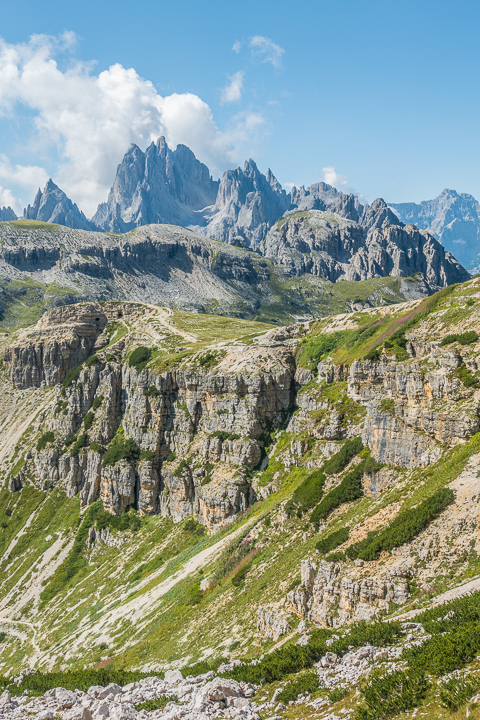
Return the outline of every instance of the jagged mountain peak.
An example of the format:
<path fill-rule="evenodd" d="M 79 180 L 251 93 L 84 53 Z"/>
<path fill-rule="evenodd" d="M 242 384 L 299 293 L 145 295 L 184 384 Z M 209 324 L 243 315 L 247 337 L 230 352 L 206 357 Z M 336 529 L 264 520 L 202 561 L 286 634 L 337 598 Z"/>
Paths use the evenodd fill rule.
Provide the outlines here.
<path fill-rule="evenodd" d="M 75 203 L 71 201 L 63 191 L 49 178 L 43 190 L 39 189 L 36 195 L 32 206 L 28 205 L 24 212 L 24 218 L 27 219 L 63 225 L 77 229 L 92 230 L 96 229 L 94 223 L 89 221 L 84 214 Z"/>
<path fill-rule="evenodd" d="M 17 219 L 17 215 L 16 214 L 10 206 L 6 207 L 5 206 L 1 208 L 0 209 L 0 222 L 13 221 Z"/>

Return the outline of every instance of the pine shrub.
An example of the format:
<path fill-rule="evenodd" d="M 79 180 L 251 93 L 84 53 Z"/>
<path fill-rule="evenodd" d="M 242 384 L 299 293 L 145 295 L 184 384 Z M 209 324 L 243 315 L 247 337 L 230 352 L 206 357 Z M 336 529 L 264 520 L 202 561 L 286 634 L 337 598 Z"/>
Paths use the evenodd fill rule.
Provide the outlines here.
<path fill-rule="evenodd" d="M 321 553 L 326 554 L 333 550 L 343 543 L 348 540 L 349 534 L 349 528 L 345 527 L 338 530 L 332 533 L 325 538 L 320 540 L 316 545 L 316 549 Z"/>
<path fill-rule="evenodd" d="M 323 471 L 328 474 L 337 474 L 343 470 L 348 465 L 352 458 L 358 454 L 362 450 L 363 446 L 361 438 L 357 437 L 355 438 L 347 439 L 339 451 L 326 461 L 323 466 Z"/>
<path fill-rule="evenodd" d="M 43 434 L 42 435 L 39 439 L 36 447 L 37 451 L 41 451 L 45 449 L 48 443 L 54 442 L 55 438 L 54 434 L 52 431 L 48 431 Z"/>

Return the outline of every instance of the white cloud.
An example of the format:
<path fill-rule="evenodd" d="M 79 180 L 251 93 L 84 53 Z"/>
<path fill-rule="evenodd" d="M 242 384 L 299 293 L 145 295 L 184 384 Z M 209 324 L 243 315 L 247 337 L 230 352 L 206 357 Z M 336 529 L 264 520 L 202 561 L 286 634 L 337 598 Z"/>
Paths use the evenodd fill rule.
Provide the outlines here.
<path fill-rule="evenodd" d="M 241 98 L 243 86 L 244 71 L 240 71 L 229 77 L 229 83 L 221 90 L 221 104 L 233 102 L 239 102 Z"/>
<path fill-rule="evenodd" d="M 19 198 L 15 197 L 12 192 L 8 189 L 0 186 L 0 210 L 4 207 L 11 207 L 17 214 L 21 212 L 22 208 L 22 204 Z"/>
<path fill-rule="evenodd" d="M 55 56 L 73 45 L 76 39 L 73 33 L 66 33 L 59 38 L 33 36 L 27 43 L 12 45 L 0 39 L 0 115 L 12 114 L 18 104 L 34 111 L 38 145 L 45 156 L 45 149 L 52 148 L 61 159 L 52 179 L 90 216 L 100 201 L 105 200 L 114 178 L 116 167 L 132 142 L 143 148 L 163 134 L 171 148 L 182 142 L 189 146 L 199 159 L 206 163 L 214 173 L 220 172 L 238 158 L 245 131 L 245 118 L 241 118 L 224 134 L 217 128 L 208 105 L 191 92 L 162 97 L 151 82 L 140 77 L 134 69 L 115 64 L 97 75 L 92 72 L 92 64 L 75 61 L 64 71 L 58 66 Z M 24 172 L 24 187 L 29 171 L 32 179 L 41 175 L 42 167 L 27 168 L 13 167 L 3 158 L 3 164 L 12 172 L 3 174 L 10 184 Z"/>
<path fill-rule="evenodd" d="M 351 187 L 348 182 L 346 177 L 337 172 L 333 166 L 329 166 L 322 169 L 322 177 L 323 181 L 341 191 L 345 193 L 352 193 L 353 191 Z"/>
<path fill-rule="evenodd" d="M 236 40 L 233 45 L 232 47 L 232 51 L 238 54 L 240 51 L 242 46 L 242 42 L 238 40 Z"/>
<path fill-rule="evenodd" d="M 254 36 L 250 41 L 250 45 L 253 55 L 258 57 L 263 62 L 271 63 L 276 68 L 280 68 L 282 64 L 282 57 L 285 51 L 285 50 L 275 43 L 269 38 L 261 36 Z"/>

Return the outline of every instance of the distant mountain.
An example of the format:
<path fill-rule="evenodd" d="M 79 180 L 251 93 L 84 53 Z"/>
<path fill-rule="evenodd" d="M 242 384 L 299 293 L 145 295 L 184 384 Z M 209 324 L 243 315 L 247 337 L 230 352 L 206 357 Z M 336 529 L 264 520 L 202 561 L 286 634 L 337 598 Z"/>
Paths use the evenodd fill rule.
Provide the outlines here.
<path fill-rule="evenodd" d="M 366 209 L 359 223 L 328 211 L 311 210 L 299 211 L 279 220 L 270 230 L 261 245 L 262 254 L 287 269 L 291 276 L 300 276 L 306 274 L 322 277 L 334 283 L 341 280 L 358 281 L 390 275 L 394 277 L 409 277 L 417 274 L 422 276 L 428 294 L 442 287 L 469 279 L 469 274 L 443 246 L 429 233 L 410 226 L 404 227 L 383 200 L 379 199 Z"/>
<path fill-rule="evenodd" d="M 439 196 L 432 200 L 424 201 L 419 204 L 413 203 L 388 203 L 403 222 L 414 224 L 418 227 L 426 230 L 436 237 L 459 261 L 472 271 L 478 272 L 480 267 L 480 203 L 471 195 L 464 193 L 458 193 L 454 190 L 445 189 Z"/>
<path fill-rule="evenodd" d="M 0 222 L 11 221 L 18 219 L 15 213 L 12 209 L 11 207 L 2 207 L 4 208 L 0 208 Z"/>
<path fill-rule="evenodd" d="M 100 205 L 92 220 L 98 228 L 116 232 L 125 232 L 135 227 L 148 224 L 173 224 L 186 227 L 203 223 L 201 211 L 215 202 L 219 185 L 218 181 L 213 180 L 207 167 L 197 159 L 191 150 L 184 145 L 179 145 L 173 152 L 168 146 L 164 137 L 160 137 L 156 143 L 152 143 L 144 153 L 134 144 L 127 153 L 118 168 L 107 202 Z"/>
<path fill-rule="evenodd" d="M 228 243 L 257 249 L 261 241 L 272 224 L 289 209 L 290 199 L 269 168 L 265 175 L 260 172 L 254 161 L 251 159 L 245 162 L 243 170 L 239 167 L 234 170 L 226 170 L 221 179 L 215 204 L 203 212 L 203 224 L 191 228 L 200 233 Z"/>
<path fill-rule="evenodd" d="M 32 206 L 29 205 L 24 212 L 24 219 L 35 220 L 63 225 L 74 229 L 95 230 L 95 225 L 86 218 L 84 214 L 50 178 L 45 186 L 43 192 L 39 189 L 35 198 Z"/>

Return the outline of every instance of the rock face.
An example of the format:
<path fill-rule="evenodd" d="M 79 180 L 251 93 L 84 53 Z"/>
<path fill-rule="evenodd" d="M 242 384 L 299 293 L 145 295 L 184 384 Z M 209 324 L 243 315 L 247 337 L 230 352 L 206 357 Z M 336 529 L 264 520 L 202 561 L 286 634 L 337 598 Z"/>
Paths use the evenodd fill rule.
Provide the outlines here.
<path fill-rule="evenodd" d="M 243 169 L 227 170 L 221 179 L 215 204 L 204 213 L 204 225 L 193 229 L 221 241 L 257 249 L 269 228 L 289 208 L 289 198 L 269 169 L 264 176 L 258 169 L 254 161 L 250 159 L 245 164 Z"/>
<path fill-rule="evenodd" d="M 106 203 L 100 205 L 92 220 L 99 228 L 116 232 L 126 232 L 135 227 L 152 223 L 164 223 L 185 226 L 198 224 L 199 212 L 215 202 L 219 184 L 211 178 L 208 168 L 195 158 L 191 150 L 184 145 L 179 145 L 173 152 L 167 145 L 164 137 L 160 137 L 156 143 L 152 143 L 144 153 L 134 144 L 126 154 L 122 162 L 118 167 L 115 180 Z"/>
<path fill-rule="evenodd" d="M 287 594 L 288 599 L 295 613 L 302 618 L 306 618 L 316 625 L 323 627 L 340 627 L 352 621 L 371 620 L 381 611 L 390 611 L 390 604 L 401 605 L 407 601 L 410 595 L 407 580 L 371 577 L 360 579 L 352 579 L 342 575 L 342 565 L 324 561 L 320 562 L 318 568 L 315 563 L 305 560 L 301 566 L 301 585 Z"/>
<path fill-rule="evenodd" d="M 43 191 L 39 189 L 35 198 L 32 206 L 28 205 L 24 212 L 24 218 L 26 219 L 58 224 L 73 228 L 87 230 L 92 230 L 96 229 L 94 223 L 87 220 L 84 214 L 79 209 L 53 181 L 49 179 Z"/>
<path fill-rule="evenodd" d="M 4 208 L 0 208 L 0 222 L 11 221 L 17 220 L 17 217 L 14 211 L 13 211 L 11 207 L 2 207 Z"/>
<path fill-rule="evenodd" d="M 164 225 L 141 227 L 125 235 L 115 236 L 111 234 L 70 229 L 59 226 L 45 229 L 20 227 L 7 224 L 0 227 L 1 247 L 0 279 L 25 280 L 54 284 L 69 291 L 68 295 L 60 294 L 57 303 L 70 302 L 83 298 L 95 300 L 114 299 L 130 299 L 191 309 L 221 310 L 223 314 L 253 313 L 258 307 L 262 281 L 268 281 L 272 270 L 271 265 L 254 253 L 236 247 L 224 245 L 179 227 Z"/>
<path fill-rule="evenodd" d="M 445 189 L 440 195 L 432 200 L 424 201 L 420 203 L 390 203 L 390 207 L 394 210 L 400 219 L 407 223 L 412 223 L 434 235 L 453 255 L 473 273 L 478 272 L 480 251 L 480 203 L 471 195 L 464 193 L 458 193 L 454 190 Z"/>
<path fill-rule="evenodd" d="M 316 210 L 301 211 L 281 219 L 269 231 L 261 245 L 261 249 L 265 256 L 286 267 L 292 276 L 308 273 L 326 278 L 333 282 L 340 280 L 362 280 L 389 275 L 397 277 L 407 277 L 421 272 L 429 289 L 436 290 L 455 282 L 461 282 L 469 278 L 469 274 L 441 244 L 425 231 L 420 231 L 412 225 L 401 226 L 394 216 L 382 200 L 377 200 L 362 215 L 361 223 L 350 220 L 333 213 Z"/>
<path fill-rule="evenodd" d="M 333 187 L 323 182 L 319 182 L 312 185 L 306 189 L 302 186 L 299 188 L 293 187 L 291 193 L 291 200 L 290 211 L 314 210 L 329 211 L 353 221 L 358 222 L 361 218 L 365 208 L 361 204 L 357 196 L 350 194 L 344 194 Z"/>
<path fill-rule="evenodd" d="M 56 405 L 40 418 L 39 433 L 52 432 L 55 438 L 46 447 L 33 449 L 33 457 L 27 463 L 33 474 L 47 487 L 61 483 L 70 497 L 79 494 L 83 506 L 101 498 L 108 512 L 119 514 L 133 506 L 143 514 L 163 513 L 178 522 L 191 515 L 209 527 L 218 527 L 246 508 L 254 498 L 246 474 L 260 462 L 266 428 L 278 424 L 293 402 L 294 368 L 292 352 L 288 347 L 225 347 L 214 368 L 186 367 L 160 373 L 149 370 L 140 371 L 101 353 L 107 321 L 117 320 L 118 306 L 114 303 L 101 306 L 92 303 L 51 310 L 34 329 L 25 334 L 6 352 L 4 360 L 10 379 L 19 388 L 57 384 Z M 102 462 L 105 450 L 119 431 L 122 439 L 133 441 L 138 450 L 136 457 L 127 457 L 109 465 Z M 84 364 L 66 388 L 57 387 L 69 370 L 97 350 L 93 362 Z M 65 443 L 68 438 L 77 439 L 88 430 L 88 447 L 72 454 Z M 86 430 L 84 424 L 88 413 L 94 416 Z M 132 313 L 142 313 L 144 309 L 133 306 Z"/>

